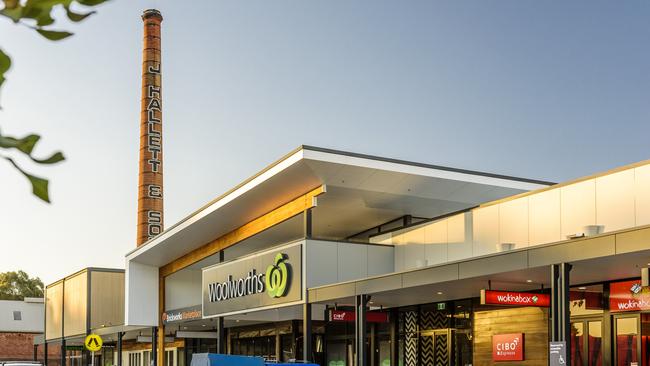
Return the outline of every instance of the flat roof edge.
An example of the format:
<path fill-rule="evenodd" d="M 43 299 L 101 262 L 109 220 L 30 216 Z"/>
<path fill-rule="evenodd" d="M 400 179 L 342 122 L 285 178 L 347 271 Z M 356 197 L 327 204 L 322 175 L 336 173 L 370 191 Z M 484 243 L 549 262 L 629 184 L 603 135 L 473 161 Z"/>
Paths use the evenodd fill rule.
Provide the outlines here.
<path fill-rule="evenodd" d="M 302 149 L 318 152 L 328 153 L 385 162 L 419 167 L 446 171 L 487 177 L 542 185 L 553 185 L 558 183 L 553 182 L 505 175 L 501 174 L 478 171 L 437 165 L 410 161 L 406 160 L 382 157 L 373 155 L 338 150 L 307 145 L 303 145 Z"/>

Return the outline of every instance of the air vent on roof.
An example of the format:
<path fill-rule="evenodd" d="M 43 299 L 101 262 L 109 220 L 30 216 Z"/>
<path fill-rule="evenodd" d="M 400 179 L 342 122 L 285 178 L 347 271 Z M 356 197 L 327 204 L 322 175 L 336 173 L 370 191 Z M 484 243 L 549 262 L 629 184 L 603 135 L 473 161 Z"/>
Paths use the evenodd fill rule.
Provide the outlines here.
<path fill-rule="evenodd" d="M 13 311 L 13 317 L 15 321 L 18 321 L 22 320 L 22 316 L 21 311 Z"/>

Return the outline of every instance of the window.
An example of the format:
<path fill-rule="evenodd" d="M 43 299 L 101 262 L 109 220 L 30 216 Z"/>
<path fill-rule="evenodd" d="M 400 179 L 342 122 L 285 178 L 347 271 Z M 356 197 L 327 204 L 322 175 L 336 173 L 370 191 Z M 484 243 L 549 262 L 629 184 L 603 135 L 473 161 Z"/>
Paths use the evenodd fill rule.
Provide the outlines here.
<path fill-rule="evenodd" d="M 22 316 L 21 311 L 13 311 L 13 318 L 15 321 L 19 321 L 22 320 Z"/>

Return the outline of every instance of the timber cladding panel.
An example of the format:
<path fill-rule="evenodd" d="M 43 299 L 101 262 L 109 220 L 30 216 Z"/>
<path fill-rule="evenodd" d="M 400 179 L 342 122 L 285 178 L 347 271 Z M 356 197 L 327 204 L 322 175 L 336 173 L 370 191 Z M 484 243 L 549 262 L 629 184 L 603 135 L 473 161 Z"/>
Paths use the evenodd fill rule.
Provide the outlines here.
<path fill-rule="evenodd" d="M 113 272 L 91 271 L 91 287 L 90 302 L 91 306 L 90 327 L 92 329 L 120 325 L 124 324 L 124 295 L 125 291 L 124 286 L 125 276 L 124 272 Z"/>
<path fill-rule="evenodd" d="M 475 311 L 474 316 L 474 339 L 473 366 L 499 365 L 504 366 L 508 365 L 547 366 L 548 362 L 548 308 L 527 307 L 525 308 L 508 308 L 485 311 Z M 512 333 L 525 333 L 524 361 L 496 362 L 492 360 L 492 335 L 509 334 Z"/>

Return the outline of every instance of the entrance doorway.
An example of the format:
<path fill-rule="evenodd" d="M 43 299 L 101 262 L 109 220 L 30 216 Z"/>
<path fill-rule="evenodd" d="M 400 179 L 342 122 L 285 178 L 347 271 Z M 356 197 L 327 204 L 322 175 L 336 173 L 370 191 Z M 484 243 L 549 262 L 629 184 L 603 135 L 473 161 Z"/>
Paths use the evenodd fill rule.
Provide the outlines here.
<path fill-rule="evenodd" d="M 446 329 L 442 329 L 423 331 L 420 338 L 421 346 L 420 359 L 422 365 L 443 366 L 451 366 L 451 346 L 453 338 L 453 333 L 452 329 L 448 328 Z"/>
<path fill-rule="evenodd" d="M 593 318 L 591 319 L 583 319 L 571 321 L 571 355 L 572 365 L 579 366 L 602 366 L 603 362 L 602 357 L 603 351 L 602 322 L 602 318 Z"/>
<path fill-rule="evenodd" d="M 650 366 L 650 313 L 631 314 L 617 315 L 613 317 L 614 347 L 614 353 L 616 361 L 615 365 L 620 366 L 633 366 L 637 365 L 642 366 Z"/>

